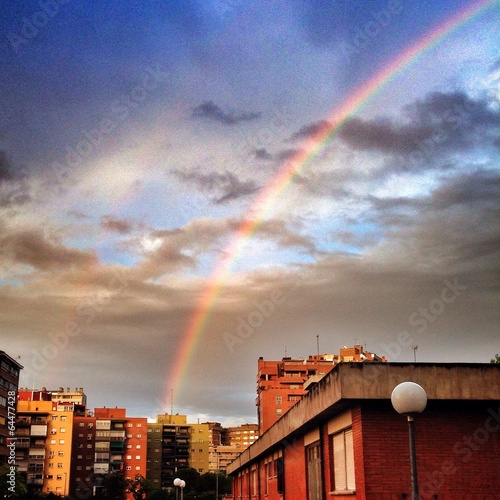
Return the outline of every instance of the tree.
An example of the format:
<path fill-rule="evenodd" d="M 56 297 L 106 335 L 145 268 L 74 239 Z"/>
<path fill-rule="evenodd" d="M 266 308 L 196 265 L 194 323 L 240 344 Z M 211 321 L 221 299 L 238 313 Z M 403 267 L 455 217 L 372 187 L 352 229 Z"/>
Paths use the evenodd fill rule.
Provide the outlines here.
<path fill-rule="evenodd" d="M 106 500 L 123 500 L 127 486 L 126 480 L 121 473 L 111 473 L 111 474 L 104 476 L 101 484 L 96 495 L 96 498 Z"/>
<path fill-rule="evenodd" d="M 20 474 L 16 470 L 12 473 L 9 465 L 4 465 L 0 471 L 0 498 L 6 498 L 15 497 L 14 498 L 22 496 L 27 493 L 27 488 L 21 478 Z"/>
<path fill-rule="evenodd" d="M 150 494 L 155 488 L 153 483 L 141 475 L 137 474 L 134 479 L 126 479 L 126 493 L 132 493 L 134 500 L 142 500 Z"/>
<path fill-rule="evenodd" d="M 493 359 L 491 359 L 491 363 L 496 364 L 500 364 L 500 355 L 498 354 L 497 353 Z"/>

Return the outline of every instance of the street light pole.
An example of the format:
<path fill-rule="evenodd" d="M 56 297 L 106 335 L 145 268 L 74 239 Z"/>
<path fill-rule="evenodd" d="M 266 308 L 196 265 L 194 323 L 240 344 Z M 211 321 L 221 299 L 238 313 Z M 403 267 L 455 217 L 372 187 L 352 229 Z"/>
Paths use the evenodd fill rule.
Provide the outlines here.
<path fill-rule="evenodd" d="M 399 413 L 407 416 L 409 432 L 410 463 L 412 500 L 419 500 L 418 486 L 417 464 L 415 440 L 414 415 L 421 412 L 425 409 L 427 402 L 427 396 L 425 390 L 418 384 L 411 382 L 403 382 L 394 388 L 391 395 L 391 401 L 394 408 Z"/>
<path fill-rule="evenodd" d="M 218 490 L 219 488 L 219 459 L 218 450 L 216 446 L 215 448 L 216 458 L 217 462 L 216 475 L 216 494 L 215 496 L 216 500 L 218 500 L 219 496 Z"/>
<path fill-rule="evenodd" d="M 183 500 L 183 490 L 186 484 L 185 481 L 180 479 L 181 478 L 175 478 L 173 482 L 174 486 L 179 487 L 181 491 L 181 500 Z M 177 495 L 178 489 L 177 491 L 176 489 L 176 497 Z"/>

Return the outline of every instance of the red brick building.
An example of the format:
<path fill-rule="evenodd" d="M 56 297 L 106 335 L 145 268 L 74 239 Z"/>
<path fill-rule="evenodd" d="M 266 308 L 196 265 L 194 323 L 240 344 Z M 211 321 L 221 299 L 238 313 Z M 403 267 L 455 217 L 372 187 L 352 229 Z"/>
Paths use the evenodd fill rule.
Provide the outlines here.
<path fill-rule="evenodd" d="M 340 362 L 385 362 L 385 358 L 380 357 L 373 353 L 365 352 L 361 345 L 340 349 L 339 355 L 333 354 L 312 355 L 305 359 L 293 359 L 285 356 L 281 361 L 258 359 L 257 388 L 256 406 L 258 407 L 258 418 L 259 432 L 263 433 L 294 405 L 307 391 L 309 385 L 315 383 L 332 370 L 334 366 Z"/>
<path fill-rule="evenodd" d="M 226 469 L 233 479 L 233 499 L 299 500 L 350 499 L 410 499 L 410 467 L 407 420 L 393 409 L 390 399 L 393 388 L 403 381 L 415 381 L 427 391 L 428 403 L 423 413 L 415 417 L 417 465 L 421 499 L 451 500 L 500 498 L 500 366 L 492 364 L 370 363 L 340 363 Z"/>

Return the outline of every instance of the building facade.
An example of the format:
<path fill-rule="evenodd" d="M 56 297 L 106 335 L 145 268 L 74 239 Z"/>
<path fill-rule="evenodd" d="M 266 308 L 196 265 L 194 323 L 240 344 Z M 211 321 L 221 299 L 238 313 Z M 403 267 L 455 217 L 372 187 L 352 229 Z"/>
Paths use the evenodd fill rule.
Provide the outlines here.
<path fill-rule="evenodd" d="M 20 371 L 24 367 L 4 351 L 0 351 L 0 466 L 8 462 L 10 451 L 7 446 L 10 442 L 9 425 L 15 422 L 16 405 Z"/>
<path fill-rule="evenodd" d="M 333 369 L 335 365 L 341 362 L 385 362 L 385 358 L 380 357 L 373 353 L 364 351 L 361 345 L 342 348 L 338 355 L 332 354 L 313 355 L 305 359 L 294 359 L 286 357 L 279 361 L 264 360 L 261 356 L 258 360 L 257 387 L 256 405 L 258 409 L 258 417 L 259 431 L 261 435 L 306 394 L 309 387 L 318 381 Z"/>
<path fill-rule="evenodd" d="M 34 493 L 52 493 L 65 496 L 69 494 L 71 475 L 71 467 L 73 424 L 75 413 L 82 412 L 82 407 L 72 404 L 66 404 L 50 401 L 25 401 L 18 401 L 17 408 L 16 431 L 16 463 L 19 471 L 25 478 L 28 488 Z"/>
<path fill-rule="evenodd" d="M 488 499 L 498 498 L 500 472 L 500 366 L 492 364 L 366 363 L 340 363 L 226 469 L 233 479 L 233 499 L 300 500 L 323 500 L 327 498 L 363 499 L 410 498 L 410 464 L 407 420 L 393 409 L 390 399 L 393 388 L 401 382 L 414 381 L 427 391 L 428 401 L 426 409 L 415 418 L 417 467 L 421 499 L 456 500 L 475 498 Z"/>
<path fill-rule="evenodd" d="M 154 483 L 157 487 L 166 488 L 171 488 L 178 470 L 190 467 L 189 459 L 190 451 L 190 427 L 187 423 L 187 419 L 186 415 L 179 415 L 164 414 L 156 416 L 156 423 L 147 423 L 147 449 L 148 457 L 146 477 Z"/>

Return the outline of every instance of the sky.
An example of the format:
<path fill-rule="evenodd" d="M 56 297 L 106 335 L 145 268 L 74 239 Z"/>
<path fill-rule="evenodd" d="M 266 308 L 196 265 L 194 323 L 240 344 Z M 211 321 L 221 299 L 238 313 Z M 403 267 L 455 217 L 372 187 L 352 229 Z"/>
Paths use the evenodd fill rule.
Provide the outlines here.
<path fill-rule="evenodd" d="M 187 414 L 189 421 L 218 421 L 229 426 L 258 421 L 255 407 L 257 360 L 331 353 L 356 343 L 394 362 L 448 362 L 487 362 L 499 351 L 499 292 L 500 8 L 498 2 L 390 0 L 253 0 L 121 1 L 41 0 L 3 3 L 0 9 L 0 347 L 23 365 L 20 386 L 32 388 L 84 387 L 90 407 L 126 407 L 128 415 L 153 417 L 164 412 Z"/>

